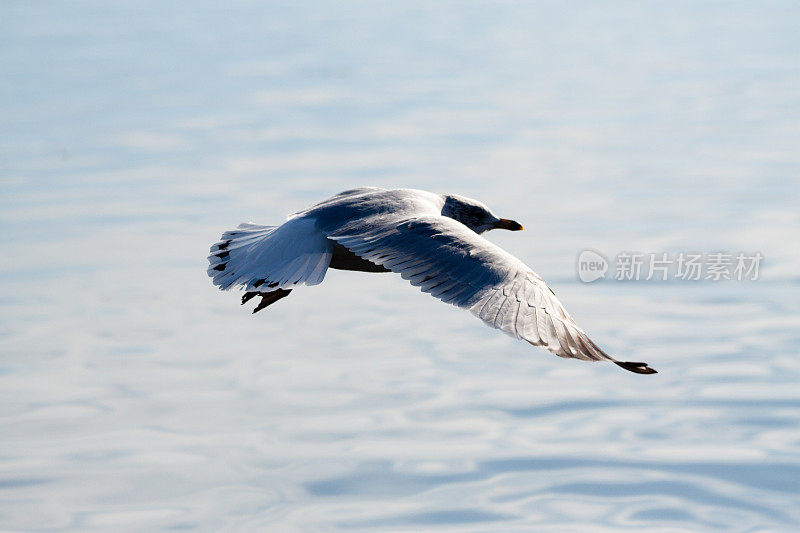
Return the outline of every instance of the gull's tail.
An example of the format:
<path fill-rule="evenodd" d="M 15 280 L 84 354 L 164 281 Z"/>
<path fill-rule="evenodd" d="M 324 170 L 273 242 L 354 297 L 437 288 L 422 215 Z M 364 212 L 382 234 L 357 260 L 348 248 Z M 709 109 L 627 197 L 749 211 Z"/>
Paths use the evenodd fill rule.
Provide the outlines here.
<path fill-rule="evenodd" d="M 213 283 L 222 290 L 227 290 L 238 284 L 246 284 L 250 275 L 254 273 L 254 265 L 248 260 L 254 247 L 264 243 L 278 227 L 244 223 L 239 225 L 237 229 L 228 231 L 223 234 L 220 241 L 210 247 L 208 275 L 213 278 Z"/>
<path fill-rule="evenodd" d="M 247 289 L 242 304 L 256 295 L 263 296 L 257 311 L 287 295 L 292 289 L 301 284 L 314 285 L 322 281 L 329 265 L 332 253 L 332 242 L 316 229 L 313 219 L 294 218 L 279 226 L 266 226 L 247 223 L 223 234 L 221 240 L 211 247 L 207 272 L 215 285 L 224 290 L 239 286 Z"/>

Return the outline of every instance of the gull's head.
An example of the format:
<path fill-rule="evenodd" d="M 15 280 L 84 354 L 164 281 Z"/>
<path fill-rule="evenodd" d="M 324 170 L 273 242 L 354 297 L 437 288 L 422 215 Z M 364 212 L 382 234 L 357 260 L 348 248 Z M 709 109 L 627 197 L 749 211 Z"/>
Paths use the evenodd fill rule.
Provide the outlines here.
<path fill-rule="evenodd" d="M 458 195 L 443 195 L 445 202 L 442 211 L 442 215 L 457 220 L 471 229 L 476 233 L 480 234 L 493 229 L 505 229 L 513 231 L 518 231 L 523 229 L 522 225 L 515 221 L 498 217 L 494 215 L 488 207 L 481 202 Z"/>

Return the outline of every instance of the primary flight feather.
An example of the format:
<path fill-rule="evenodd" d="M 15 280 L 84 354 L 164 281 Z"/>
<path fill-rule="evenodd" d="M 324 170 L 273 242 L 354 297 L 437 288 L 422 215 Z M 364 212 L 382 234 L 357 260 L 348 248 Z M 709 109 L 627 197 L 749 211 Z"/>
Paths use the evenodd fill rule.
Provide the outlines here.
<path fill-rule="evenodd" d="M 562 357 L 594 361 L 610 361 L 632 372 L 643 374 L 657 373 L 645 363 L 617 361 L 598 347 L 575 322 L 542 279 L 520 260 L 483 238 L 481 234 L 492 229 L 522 230 L 522 226 L 515 221 L 496 217 L 483 203 L 457 195 L 442 195 L 420 190 L 404 189 L 359 188 L 346 191 L 292 215 L 280 226 L 241 224 L 237 229 L 224 233 L 220 241 L 211 247 L 208 273 L 221 290 L 244 286 L 243 304 L 257 296 L 261 298 L 254 313 L 287 296 L 298 285 L 315 285 L 321 283 L 328 268 L 369 272 L 394 272 L 438 299 L 468 310 L 489 325 L 536 346 L 541 346 Z"/>

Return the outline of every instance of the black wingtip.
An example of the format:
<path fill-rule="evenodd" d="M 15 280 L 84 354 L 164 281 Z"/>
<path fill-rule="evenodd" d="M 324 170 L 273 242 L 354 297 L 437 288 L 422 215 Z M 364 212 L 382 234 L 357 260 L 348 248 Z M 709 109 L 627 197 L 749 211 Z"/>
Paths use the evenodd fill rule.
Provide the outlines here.
<path fill-rule="evenodd" d="M 641 374 L 654 374 L 658 372 L 654 369 L 649 367 L 647 363 L 639 362 L 621 362 L 615 361 L 615 364 L 631 372 Z"/>

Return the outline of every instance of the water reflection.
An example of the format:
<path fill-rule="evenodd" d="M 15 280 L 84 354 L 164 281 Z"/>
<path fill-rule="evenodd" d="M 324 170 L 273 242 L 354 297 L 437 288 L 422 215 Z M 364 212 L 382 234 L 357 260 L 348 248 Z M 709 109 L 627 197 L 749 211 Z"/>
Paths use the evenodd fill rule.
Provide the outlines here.
<path fill-rule="evenodd" d="M 796 529 L 800 521 L 798 346 L 800 339 L 798 124 L 796 3 L 743 4 L 496 4 L 195 4 L 7 4 L 0 7 L 0 173 L 3 261 L 0 268 L 0 513 L 7 530 L 213 529 L 240 530 L 352 529 L 746 531 Z M 470 315 L 420 294 L 397 277 L 331 272 L 321 286 L 295 292 L 271 313 L 251 316 L 232 294 L 215 293 L 205 274 L 205 255 L 220 232 L 244 220 L 276 224 L 289 212 L 356 185 L 415 187 L 475 197 L 526 225 L 526 232 L 489 237 L 530 264 L 550 283 L 575 317 L 608 352 L 651 363 L 661 374 L 643 379 L 609 367 L 562 360 L 485 328 Z M 583 248 L 652 252 L 759 250 L 765 257 L 763 280 L 751 283 L 578 283 L 573 258 Z"/>

